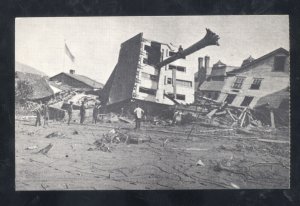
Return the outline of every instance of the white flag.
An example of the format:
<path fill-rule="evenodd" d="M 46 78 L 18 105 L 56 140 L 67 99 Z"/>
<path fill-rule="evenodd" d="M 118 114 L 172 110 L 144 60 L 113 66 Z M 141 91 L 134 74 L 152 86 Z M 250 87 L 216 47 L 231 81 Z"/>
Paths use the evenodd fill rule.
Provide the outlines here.
<path fill-rule="evenodd" d="M 74 56 L 71 52 L 66 43 L 65 44 L 65 52 L 68 57 L 69 57 L 72 62 L 76 61 L 75 60 L 75 57 Z"/>

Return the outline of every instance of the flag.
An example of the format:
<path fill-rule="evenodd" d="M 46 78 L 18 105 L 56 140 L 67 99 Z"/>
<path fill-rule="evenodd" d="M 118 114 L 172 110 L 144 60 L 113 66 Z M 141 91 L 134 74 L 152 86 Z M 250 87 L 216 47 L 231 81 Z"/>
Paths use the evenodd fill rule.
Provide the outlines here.
<path fill-rule="evenodd" d="M 75 57 L 74 56 L 71 52 L 66 43 L 65 44 L 65 52 L 68 57 L 69 57 L 72 62 L 76 61 L 75 60 Z"/>

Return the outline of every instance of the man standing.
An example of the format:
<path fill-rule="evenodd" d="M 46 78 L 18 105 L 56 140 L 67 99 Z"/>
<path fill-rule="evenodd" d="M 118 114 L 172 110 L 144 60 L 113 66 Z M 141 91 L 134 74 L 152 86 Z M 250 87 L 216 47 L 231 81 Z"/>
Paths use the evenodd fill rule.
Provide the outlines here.
<path fill-rule="evenodd" d="M 41 119 L 42 105 L 41 101 L 40 101 L 37 107 L 33 110 L 36 114 L 36 119 L 35 126 L 39 126 L 37 125 L 41 126 Z"/>
<path fill-rule="evenodd" d="M 85 119 L 85 115 L 86 113 L 85 104 L 84 106 L 85 102 L 83 100 L 80 108 L 80 124 L 84 124 L 83 123 Z"/>
<path fill-rule="evenodd" d="M 95 123 L 96 125 L 97 121 L 99 112 L 99 110 L 101 106 L 101 104 L 97 102 L 96 102 L 93 109 L 93 123 Z"/>
<path fill-rule="evenodd" d="M 137 106 L 134 111 L 136 119 L 136 124 L 135 129 L 140 129 L 141 120 L 144 113 L 144 110 L 140 108 L 138 104 L 137 105 Z"/>
<path fill-rule="evenodd" d="M 44 126 L 47 125 L 48 127 L 49 113 L 49 109 L 48 102 L 47 102 L 43 105 L 43 109 L 44 121 Z"/>
<path fill-rule="evenodd" d="M 72 119 L 73 107 L 73 102 L 71 101 L 70 100 L 70 104 L 67 111 L 68 113 L 68 124 L 69 126 Z"/>

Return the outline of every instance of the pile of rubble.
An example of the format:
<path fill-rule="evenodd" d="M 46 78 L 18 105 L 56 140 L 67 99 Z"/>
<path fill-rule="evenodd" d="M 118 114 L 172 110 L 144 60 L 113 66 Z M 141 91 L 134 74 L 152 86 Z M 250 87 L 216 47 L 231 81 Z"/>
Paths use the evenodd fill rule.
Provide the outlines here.
<path fill-rule="evenodd" d="M 120 129 L 113 129 L 108 132 L 109 133 L 103 134 L 102 138 L 98 139 L 93 143 L 94 147 L 93 148 L 89 148 L 88 151 L 91 151 L 100 150 L 104 152 L 111 152 L 114 144 L 118 144 L 122 143 L 127 144 L 140 144 L 146 142 L 150 142 L 152 138 L 148 137 L 143 137 L 136 133 L 125 133 L 120 131 Z"/>

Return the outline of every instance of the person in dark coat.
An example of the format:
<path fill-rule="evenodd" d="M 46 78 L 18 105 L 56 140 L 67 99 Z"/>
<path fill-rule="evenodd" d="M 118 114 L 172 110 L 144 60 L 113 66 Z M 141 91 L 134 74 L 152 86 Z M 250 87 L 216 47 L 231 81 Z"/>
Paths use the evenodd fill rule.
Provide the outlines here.
<path fill-rule="evenodd" d="M 32 111 L 34 111 L 36 115 L 36 119 L 35 126 L 39 126 L 37 125 L 41 126 L 41 120 L 42 106 L 42 102 L 39 102 L 38 106 Z"/>
<path fill-rule="evenodd" d="M 84 124 L 83 123 L 85 119 L 86 109 L 84 104 L 86 103 L 83 101 L 80 108 L 80 124 Z"/>
<path fill-rule="evenodd" d="M 73 102 L 71 101 L 67 111 L 68 113 L 68 125 L 69 125 L 72 119 L 73 107 Z"/>
<path fill-rule="evenodd" d="M 44 126 L 47 125 L 48 125 L 49 115 L 49 109 L 48 102 L 47 102 L 43 105 L 43 109 L 44 121 Z"/>
<path fill-rule="evenodd" d="M 101 107 L 100 103 L 98 103 L 96 102 L 93 109 L 93 123 L 95 123 L 96 125 L 97 121 L 99 112 L 100 107 Z"/>

